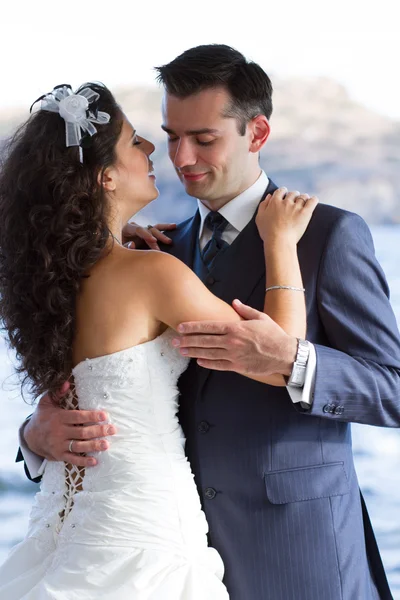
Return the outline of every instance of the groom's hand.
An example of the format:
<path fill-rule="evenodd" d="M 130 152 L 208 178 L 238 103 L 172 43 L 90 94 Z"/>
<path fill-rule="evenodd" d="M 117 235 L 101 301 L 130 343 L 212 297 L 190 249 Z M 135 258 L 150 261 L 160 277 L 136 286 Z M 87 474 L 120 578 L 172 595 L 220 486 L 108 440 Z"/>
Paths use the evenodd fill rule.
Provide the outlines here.
<path fill-rule="evenodd" d="M 37 455 L 52 461 L 62 461 L 79 466 L 86 467 L 97 465 L 95 457 L 80 454 L 107 450 L 109 443 L 104 437 L 113 435 L 116 431 L 115 426 L 105 423 L 108 414 L 103 411 L 66 410 L 56 405 L 47 393 L 40 400 L 34 413 L 23 429 L 23 437 L 28 448 Z M 59 394 L 60 398 L 69 391 L 69 384 L 65 384 Z M 72 446 L 73 453 L 69 451 L 70 440 L 74 440 Z"/>
<path fill-rule="evenodd" d="M 173 345 L 179 348 L 182 355 L 197 359 L 198 364 L 205 368 L 222 371 L 234 371 L 240 374 L 260 380 L 273 374 L 290 375 L 297 350 L 297 340 L 289 335 L 267 315 L 243 304 L 236 299 L 232 304 L 238 314 L 245 320 L 237 323 L 205 322 L 190 322 L 179 325 L 178 330 L 181 335 L 173 340 Z"/>

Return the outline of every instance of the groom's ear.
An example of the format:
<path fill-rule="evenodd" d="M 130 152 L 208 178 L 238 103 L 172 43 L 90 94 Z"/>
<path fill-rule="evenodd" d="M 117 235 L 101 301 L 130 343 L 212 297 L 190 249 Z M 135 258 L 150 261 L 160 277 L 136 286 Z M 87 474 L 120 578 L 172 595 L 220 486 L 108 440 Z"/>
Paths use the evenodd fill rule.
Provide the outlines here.
<path fill-rule="evenodd" d="M 249 141 L 250 143 L 249 148 L 250 152 L 254 153 L 258 153 L 262 148 L 266 142 L 269 136 L 270 132 L 270 126 L 268 120 L 265 115 L 258 115 L 252 119 L 248 125 Z"/>
<path fill-rule="evenodd" d="M 104 191 L 109 192 L 115 191 L 116 187 L 116 170 L 112 167 L 108 167 L 102 171 L 98 175 L 97 180 L 99 187 L 102 187 Z"/>

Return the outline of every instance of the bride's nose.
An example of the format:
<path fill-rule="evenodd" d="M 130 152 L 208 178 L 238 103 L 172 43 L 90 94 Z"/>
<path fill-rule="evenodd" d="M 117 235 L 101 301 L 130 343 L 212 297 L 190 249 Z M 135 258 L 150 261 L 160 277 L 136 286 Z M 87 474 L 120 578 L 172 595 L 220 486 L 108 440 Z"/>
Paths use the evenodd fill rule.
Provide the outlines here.
<path fill-rule="evenodd" d="M 143 137 L 142 148 L 148 157 L 149 156 L 155 151 L 155 147 L 153 143 L 148 140 L 144 138 Z"/>

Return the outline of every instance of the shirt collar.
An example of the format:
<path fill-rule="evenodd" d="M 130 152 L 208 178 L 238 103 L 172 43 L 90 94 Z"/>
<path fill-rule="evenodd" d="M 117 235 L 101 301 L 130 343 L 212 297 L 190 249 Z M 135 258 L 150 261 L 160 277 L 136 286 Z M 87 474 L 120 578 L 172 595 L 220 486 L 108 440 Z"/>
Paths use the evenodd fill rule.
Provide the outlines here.
<path fill-rule="evenodd" d="M 268 177 L 263 170 L 256 182 L 236 197 L 223 206 L 218 212 L 223 215 L 230 225 L 240 232 L 245 228 L 252 218 L 269 183 Z M 205 218 L 210 211 L 200 200 L 197 199 L 201 222 L 200 221 L 199 237 L 201 238 L 203 231 Z"/>

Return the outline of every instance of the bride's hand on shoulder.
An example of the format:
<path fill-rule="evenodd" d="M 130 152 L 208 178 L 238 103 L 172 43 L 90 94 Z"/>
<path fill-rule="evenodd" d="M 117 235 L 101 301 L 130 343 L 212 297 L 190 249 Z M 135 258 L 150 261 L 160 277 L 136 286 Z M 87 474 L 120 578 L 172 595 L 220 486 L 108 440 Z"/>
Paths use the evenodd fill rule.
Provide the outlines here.
<path fill-rule="evenodd" d="M 128 222 L 123 229 L 123 242 L 126 247 L 133 249 L 144 249 L 148 247 L 153 250 L 159 250 L 158 242 L 165 244 L 172 244 L 171 240 L 164 232 L 176 229 L 176 224 L 159 223 L 153 226 L 149 225 L 147 227 L 141 226 L 134 222 Z"/>
<path fill-rule="evenodd" d="M 289 191 L 284 187 L 276 190 L 272 195 L 270 193 L 260 204 L 256 218 L 256 223 L 260 236 L 265 243 L 271 242 L 272 244 L 278 238 L 285 238 L 296 244 L 301 238 L 305 232 L 310 221 L 313 213 L 319 201 L 317 197 L 306 194 L 301 194 L 297 191 Z"/>

